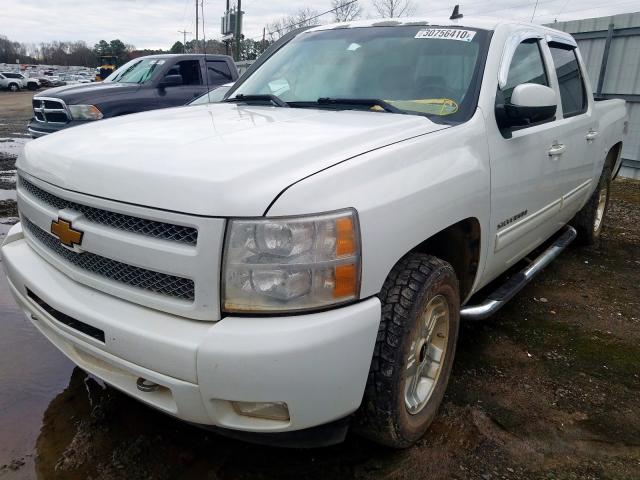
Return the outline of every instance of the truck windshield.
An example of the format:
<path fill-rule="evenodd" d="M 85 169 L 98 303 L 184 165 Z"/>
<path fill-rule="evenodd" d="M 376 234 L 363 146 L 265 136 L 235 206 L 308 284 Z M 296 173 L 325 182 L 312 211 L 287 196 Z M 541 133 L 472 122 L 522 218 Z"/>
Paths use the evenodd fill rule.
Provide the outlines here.
<path fill-rule="evenodd" d="M 465 121 L 476 107 L 479 78 L 488 42 L 489 32 L 477 29 L 428 26 L 377 26 L 379 27 L 345 28 L 302 33 L 275 53 L 232 93 L 231 100 L 236 96 L 274 95 L 293 107 L 344 109 L 358 108 L 379 111 L 432 116 L 454 121 Z M 377 103 L 366 103 L 365 99 L 376 99 Z"/>
<path fill-rule="evenodd" d="M 104 80 L 106 82 L 130 83 L 141 84 L 151 79 L 153 75 L 166 60 L 160 59 L 148 59 L 135 59 L 127 63 L 115 71 Z"/>

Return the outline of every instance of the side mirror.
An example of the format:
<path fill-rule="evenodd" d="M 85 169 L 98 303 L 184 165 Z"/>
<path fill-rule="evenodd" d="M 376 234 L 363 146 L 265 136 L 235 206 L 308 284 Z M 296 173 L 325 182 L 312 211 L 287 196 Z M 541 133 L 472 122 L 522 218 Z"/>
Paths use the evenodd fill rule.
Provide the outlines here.
<path fill-rule="evenodd" d="M 496 117 L 501 128 L 524 126 L 545 121 L 554 118 L 557 108 L 557 99 L 555 91 L 549 87 L 542 85 L 530 83 L 525 83 L 516 86 L 513 90 L 510 102 L 498 101 L 496 105 Z"/>
<path fill-rule="evenodd" d="M 171 74 L 165 76 L 158 86 L 161 88 L 169 87 L 174 86 L 178 86 L 183 84 L 183 80 L 182 75 L 178 74 Z"/>

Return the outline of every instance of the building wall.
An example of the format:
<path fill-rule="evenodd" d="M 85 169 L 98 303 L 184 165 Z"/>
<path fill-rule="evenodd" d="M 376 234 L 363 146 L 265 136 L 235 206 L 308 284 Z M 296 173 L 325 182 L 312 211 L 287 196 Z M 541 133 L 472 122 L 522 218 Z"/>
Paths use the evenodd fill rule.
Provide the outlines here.
<path fill-rule="evenodd" d="M 547 26 L 573 34 L 576 39 L 587 68 L 593 92 L 605 97 L 620 97 L 626 99 L 629 120 L 628 133 L 624 140 L 624 145 L 622 154 L 624 161 L 621 175 L 640 179 L 640 12 L 610 16 L 554 23 Z M 601 92 L 597 90 L 607 39 L 609 24 L 614 25 Z"/>

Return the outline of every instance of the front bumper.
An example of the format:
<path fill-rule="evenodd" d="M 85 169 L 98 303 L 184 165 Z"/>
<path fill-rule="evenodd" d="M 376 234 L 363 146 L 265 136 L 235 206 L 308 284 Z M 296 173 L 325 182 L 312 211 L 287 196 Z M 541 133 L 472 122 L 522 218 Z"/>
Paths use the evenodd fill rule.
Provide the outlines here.
<path fill-rule="evenodd" d="M 76 364 L 118 389 L 160 410 L 190 422 L 249 432 L 293 432 L 329 423 L 348 415 L 358 408 L 362 399 L 380 319 L 380 302 L 375 297 L 353 305 L 320 313 L 279 317 L 227 317 L 216 323 L 186 319 L 133 304 L 76 283 L 43 260 L 26 242 L 19 223 L 9 233 L 2 248 L 3 263 L 12 292 L 27 316 L 46 337 Z M 267 402 L 285 402 L 289 409 L 290 421 L 258 419 L 237 414 L 230 401 Z M 28 295 L 30 291 L 54 309 L 104 332 L 104 343 L 55 319 Z M 162 387 L 152 392 L 139 391 L 135 382 L 141 377 L 156 383 Z"/>

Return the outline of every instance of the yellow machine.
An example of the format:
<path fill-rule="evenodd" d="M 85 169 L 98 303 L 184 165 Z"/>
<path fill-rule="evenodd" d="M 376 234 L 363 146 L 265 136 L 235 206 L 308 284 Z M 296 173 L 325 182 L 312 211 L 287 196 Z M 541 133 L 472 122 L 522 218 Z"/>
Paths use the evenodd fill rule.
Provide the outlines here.
<path fill-rule="evenodd" d="M 107 77 L 114 71 L 117 69 L 116 65 L 117 57 L 112 55 L 104 55 L 100 57 L 100 64 L 97 68 L 95 81 L 98 82 L 103 81 Z"/>

